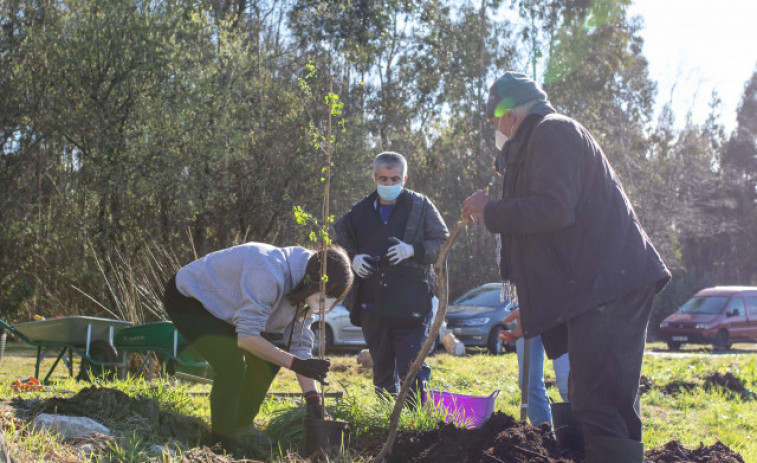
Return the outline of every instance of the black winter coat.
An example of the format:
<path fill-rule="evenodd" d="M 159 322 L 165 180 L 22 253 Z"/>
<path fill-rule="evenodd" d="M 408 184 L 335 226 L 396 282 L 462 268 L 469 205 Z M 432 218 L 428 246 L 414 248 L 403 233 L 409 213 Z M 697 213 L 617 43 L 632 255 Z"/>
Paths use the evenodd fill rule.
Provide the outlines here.
<path fill-rule="evenodd" d="M 503 276 L 516 284 L 521 312 L 521 320 L 525 338 L 542 334 L 589 310 L 649 284 L 656 284 L 659 292 L 670 278 L 670 273 L 642 228 L 620 182 L 598 144 L 583 126 L 569 118 L 558 114 L 530 115 L 520 126 L 514 138 L 506 144 L 500 157 L 506 162 L 503 199 L 488 202 L 484 212 L 485 225 L 490 231 L 503 234 Z M 559 354 L 553 351 L 549 357 Z"/>
<path fill-rule="evenodd" d="M 436 289 L 435 276 L 432 269 L 449 234 L 448 230 L 441 215 L 429 198 L 424 195 L 405 188 L 397 201 L 410 201 L 410 210 L 404 232 L 399 239 L 414 246 L 414 257 L 399 265 L 424 269 L 434 292 Z M 346 250 L 350 258 L 366 251 L 360 249 L 361 235 L 369 235 L 378 232 L 365 228 L 367 221 L 362 220 L 366 214 L 379 214 L 374 205 L 378 198 L 377 191 L 373 192 L 354 204 L 349 211 L 334 224 L 336 242 Z M 356 277 L 354 283 L 344 301 L 345 307 L 350 311 L 352 323 L 356 326 L 362 326 L 359 320 L 358 299 L 362 278 Z"/>

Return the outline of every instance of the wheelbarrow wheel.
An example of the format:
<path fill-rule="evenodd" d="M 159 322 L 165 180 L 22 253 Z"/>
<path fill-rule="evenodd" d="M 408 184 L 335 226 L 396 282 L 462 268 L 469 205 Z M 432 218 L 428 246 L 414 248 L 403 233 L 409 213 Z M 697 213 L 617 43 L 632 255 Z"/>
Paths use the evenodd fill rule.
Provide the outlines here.
<path fill-rule="evenodd" d="M 77 380 L 90 381 L 94 378 L 111 380 L 115 378 L 117 373 L 117 367 L 113 365 L 100 365 L 92 363 L 86 358 L 82 358 L 80 370 Z M 89 357 L 96 362 L 118 363 L 118 355 L 115 347 L 105 341 L 95 341 L 90 344 Z"/>

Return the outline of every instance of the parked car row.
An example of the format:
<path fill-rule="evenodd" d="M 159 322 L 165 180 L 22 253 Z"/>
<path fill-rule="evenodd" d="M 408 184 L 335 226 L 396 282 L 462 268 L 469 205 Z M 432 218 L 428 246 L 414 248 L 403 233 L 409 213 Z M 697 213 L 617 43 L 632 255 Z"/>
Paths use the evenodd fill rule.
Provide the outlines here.
<path fill-rule="evenodd" d="M 739 286 L 719 286 L 701 290 L 685 303 L 673 314 L 661 321 L 659 334 L 670 350 L 678 350 L 684 344 L 711 344 L 718 350 L 729 350 L 733 342 L 757 342 L 757 287 Z"/>
<path fill-rule="evenodd" d="M 504 324 L 503 320 L 516 306 L 508 301 L 504 302 L 500 301 L 501 283 L 487 283 L 471 290 L 449 304 L 447 313 L 434 348 L 441 344 L 445 335 L 451 331 L 466 347 L 485 347 L 490 353 L 497 354 L 514 350 L 514 345 L 505 345 L 496 337 L 500 330 L 513 329 L 514 323 Z M 366 346 L 361 327 L 354 327 L 349 320 L 349 312 L 343 305 L 339 304 L 325 316 L 326 331 L 325 336 L 326 351 L 336 348 L 362 348 Z M 313 351 L 318 352 L 318 337 L 319 324 L 316 322 L 311 326 L 316 335 L 316 344 Z M 438 307 L 438 300 L 435 296 L 432 300 L 432 309 L 435 315 Z"/>
<path fill-rule="evenodd" d="M 664 319 L 660 326 L 659 334 L 670 350 L 678 350 L 684 344 L 711 344 L 717 349 L 728 350 L 734 342 L 757 342 L 757 287 L 741 286 L 719 286 L 700 290 L 673 314 Z M 439 345 L 446 334 L 451 332 L 467 347 L 484 347 L 493 355 L 514 350 L 514 345 L 504 345 L 497 337 L 500 330 L 513 330 L 516 324 L 502 321 L 518 306 L 507 299 L 503 302 L 501 295 L 502 287 L 501 283 L 486 283 L 470 290 L 450 303 L 435 346 Z M 361 328 L 350 324 L 348 310 L 341 303 L 326 315 L 326 330 L 325 339 L 327 352 L 334 347 L 364 349 L 365 343 Z M 438 307 L 438 300 L 434 296 L 432 309 L 435 314 Z M 318 324 L 311 325 L 316 333 L 316 345 Z"/>

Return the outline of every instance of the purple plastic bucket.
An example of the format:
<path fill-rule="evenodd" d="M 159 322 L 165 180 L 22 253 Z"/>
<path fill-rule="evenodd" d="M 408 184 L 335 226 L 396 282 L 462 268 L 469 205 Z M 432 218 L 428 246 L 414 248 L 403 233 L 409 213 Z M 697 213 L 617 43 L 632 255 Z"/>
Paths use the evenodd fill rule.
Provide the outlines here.
<path fill-rule="evenodd" d="M 440 408 L 447 411 L 445 419 L 446 423 L 453 422 L 460 427 L 473 428 L 478 428 L 493 414 L 496 399 L 500 391 L 499 388 L 488 396 L 477 396 L 430 390 L 428 393 L 428 399 L 427 404 L 432 404 L 436 408 Z"/>

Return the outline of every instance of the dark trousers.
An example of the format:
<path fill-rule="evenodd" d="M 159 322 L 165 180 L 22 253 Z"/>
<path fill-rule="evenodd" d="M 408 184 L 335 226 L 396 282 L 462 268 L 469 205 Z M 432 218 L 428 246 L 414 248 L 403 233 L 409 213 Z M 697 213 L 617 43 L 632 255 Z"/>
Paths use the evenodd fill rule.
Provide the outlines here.
<path fill-rule="evenodd" d="M 638 391 L 648 323 L 655 293 L 654 286 L 650 285 L 594 309 L 568 322 L 568 346 L 570 358 L 569 392 L 572 412 L 581 423 L 587 445 L 592 436 L 611 437 L 641 441 L 641 420 L 634 406 Z"/>
<path fill-rule="evenodd" d="M 378 394 L 386 393 L 393 394 L 399 393 L 400 382 L 404 380 L 411 366 L 421 349 L 428 333 L 428 321 L 433 314 L 430 312 L 423 325 L 417 327 L 400 329 L 392 327 L 388 324 L 378 319 L 375 309 L 362 309 L 361 318 L 364 337 L 373 361 L 373 383 Z M 430 367 L 424 363 L 415 377 L 414 382 L 408 394 L 409 403 L 418 402 L 416 394 L 420 394 L 421 400 L 425 399 L 424 384 L 430 377 Z"/>
<path fill-rule="evenodd" d="M 237 337 L 234 327 L 210 314 L 198 300 L 183 295 L 176 289 L 175 276 L 167 282 L 164 297 L 165 308 L 174 325 L 195 350 L 201 354 L 214 370 L 214 376 L 210 399 L 212 432 L 216 440 L 232 439 L 241 430 L 249 426 L 258 412 L 268 390 L 280 367 L 270 363 L 240 349 L 237 345 Z"/>

